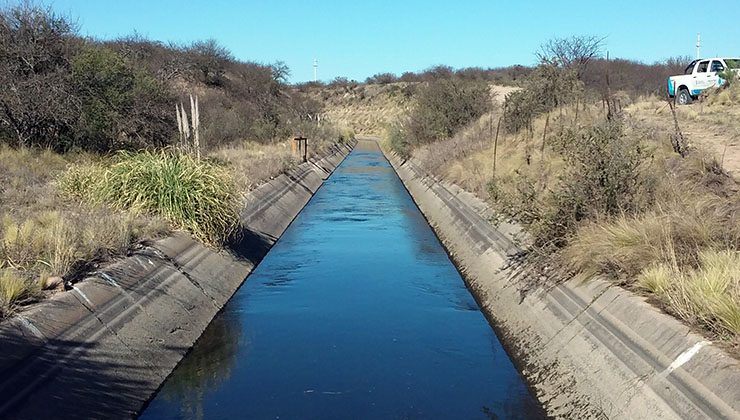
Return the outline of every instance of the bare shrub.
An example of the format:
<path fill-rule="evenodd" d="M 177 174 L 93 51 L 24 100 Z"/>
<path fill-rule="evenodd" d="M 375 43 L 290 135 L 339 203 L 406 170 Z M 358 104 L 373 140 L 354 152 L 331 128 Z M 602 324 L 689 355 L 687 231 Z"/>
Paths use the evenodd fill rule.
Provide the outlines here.
<path fill-rule="evenodd" d="M 47 9 L 25 4 L 0 10 L 0 86 L 0 130 L 4 131 L 7 139 L 13 139 L 12 144 L 19 146 L 33 145 L 52 146 L 61 138 L 67 136 L 77 114 L 78 105 L 69 83 L 69 58 L 74 47 L 75 28 L 66 20 Z"/>

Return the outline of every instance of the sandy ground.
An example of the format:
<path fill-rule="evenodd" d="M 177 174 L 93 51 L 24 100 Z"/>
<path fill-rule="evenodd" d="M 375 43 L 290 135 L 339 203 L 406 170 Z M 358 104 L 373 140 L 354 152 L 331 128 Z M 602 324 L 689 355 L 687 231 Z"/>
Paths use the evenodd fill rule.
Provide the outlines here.
<path fill-rule="evenodd" d="M 740 179 L 740 106 L 708 107 L 698 103 L 687 106 L 681 106 L 677 108 L 678 121 L 682 132 L 692 146 L 701 148 L 714 155 L 721 164 L 723 168 L 735 177 Z M 673 132 L 674 123 L 669 109 L 665 101 L 654 101 L 635 104 L 626 110 L 638 123 L 668 135 Z"/>

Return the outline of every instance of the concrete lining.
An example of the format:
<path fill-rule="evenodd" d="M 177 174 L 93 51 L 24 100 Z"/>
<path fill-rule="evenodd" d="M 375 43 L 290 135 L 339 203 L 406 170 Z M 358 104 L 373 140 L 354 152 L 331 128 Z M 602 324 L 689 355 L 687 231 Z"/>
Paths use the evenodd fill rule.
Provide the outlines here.
<path fill-rule="evenodd" d="M 250 192 L 241 216 L 242 238 L 227 251 L 208 248 L 184 234 L 177 234 L 134 250 L 130 256 L 97 272 L 75 285 L 73 290 L 58 294 L 3 322 L 0 331 L 0 418 L 30 419 L 51 418 L 130 418 L 138 413 L 184 356 L 209 324 L 331 173 L 351 151 L 352 145 L 334 145 L 319 159 L 312 159 Z"/>
<path fill-rule="evenodd" d="M 487 222 L 491 211 L 485 203 L 457 187 L 424 174 L 412 161 L 401 161 L 396 155 L 385 154 L 417 204 L 451 254 L 484 312 L 517 363 L 549 415 L 564 418 L 640 418 L 661 419 L 740 418 L 740 363 L 677 320 L 657 310 L 641 297 L 598 278 L 582 284 L 572 279 L 553 288 L 522 292 L 521 275 L 509 258 L 520 250 L 510 237 Z"/>

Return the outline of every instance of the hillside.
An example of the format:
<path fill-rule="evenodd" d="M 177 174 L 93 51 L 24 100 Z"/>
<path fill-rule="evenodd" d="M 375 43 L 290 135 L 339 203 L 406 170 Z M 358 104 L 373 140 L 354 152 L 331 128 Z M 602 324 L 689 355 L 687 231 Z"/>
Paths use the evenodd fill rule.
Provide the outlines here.
<path fill-rule="evenodd" d="M 322 103 L 324 116 L 339 127 L 348 129 L 358 134 L 379 136 L 383 135 L 388 124 L 397 120 L 409 112 L 414 103 L 414 96 L 417 92 L 419 83 L 424 82 L 398 82 L 383 84 L 354 84 L 331 85 L 313 88 L 307 91 L 312 100 Z M 490 85 L 492 98 L 498 103 L 502 103 L 507 94 L 519 88 L 511 86 Z"/>

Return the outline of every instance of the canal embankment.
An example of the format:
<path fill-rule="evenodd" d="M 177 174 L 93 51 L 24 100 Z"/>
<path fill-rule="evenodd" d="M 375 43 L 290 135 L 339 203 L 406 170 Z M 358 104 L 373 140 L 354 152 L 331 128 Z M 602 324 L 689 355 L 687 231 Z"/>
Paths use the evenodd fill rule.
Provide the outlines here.
<path fill-rule="evenodd" d="M 504 350 L 443 247 L 375 142 L 360 141 L 298 216 L 172 374 L 141 414 L 141 420 L 184 418 L 330 419 L 377 418 L 543 419 L 542 410 Z"/>
<path fill-rule="evenodd" d="M 412 161 L 404 161 L 390 153 L 385 154 L 415 201 L 455 261 L 469 288 L 549 415 L 567 418 L 740 418 L 740 366 L 736 360 L 677 320 L 659 311 L 640 296 L 598 278 L 581 283 L 574 279 L 554 286 L 528 289 L 527 275 L 511 258 L 522 251 L 504 229 L 498 229 L 489 222 L 491 211 L 485 203 L 458 187 L 424 173 Z"/>
<path fill-rule="evenodd" d="M 209 248 L 183 234 L 172 236 L 135 248 L 127 258 L 97 271 L 65 293 L 61 293 L 5 321 L 0 328 L 0 390 L 4 397 L 0 405 L 0 418 L 124 418 L 134 416 L 165 380 L 213 319 L 327 178 L 351 151 L 353 143 L 332 146 L 323 157 L 308 161 L 264 184 L 250 193 L 240 217 L 242 235 L 226 251 Z"/>

